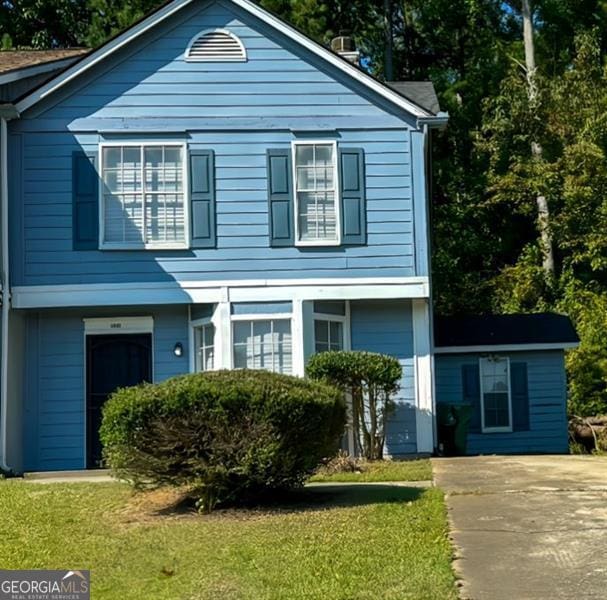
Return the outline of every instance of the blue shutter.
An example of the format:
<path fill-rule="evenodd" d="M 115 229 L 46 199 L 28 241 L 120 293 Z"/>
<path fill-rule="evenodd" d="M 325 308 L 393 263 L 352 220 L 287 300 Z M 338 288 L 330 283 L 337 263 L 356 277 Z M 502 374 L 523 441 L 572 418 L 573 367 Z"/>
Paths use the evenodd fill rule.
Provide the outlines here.
<path fill-rule="evenodd" d="M 294 246 L 294 201 L 292 175 L 291 153 L 290 149 L 268 149 L 267 153 L 268 189 L 268 204 L 270 246 L 275 247 Z"/>
<path fill-rule="evenodd" d="M 482 423 L 481 418 L 480 383 L 480 376 L 478 363 L 477 364 L 462 365 L 462 377 L 463 399 L 464 403 L 472 405 L 472 413 L 468 431 L 475 433 L 481 432 Z"/>
<path fill-rule="evenodd" d="M 190 169 L 190 209 L 191 231 L 191 248 L 214 248 L 216 244 L 216 220 L 215 197 L 215 175 L 214 154 L 212 150 L 198 150 L 191 149 L 189 153 Z"/>
<path fill-rule="evenodd" d="M 341 217 L 342 245 L 366 245 L 366 214 L 364 150 L 357 148 L 339 148 L 340 187 L 341 205 Z"/>
<path fill-rule="evenodd" d="M 98 206 L 99 186 L 99 178 L 96 168 L 98 160 L 98 152 L 86 153 L 82 151 L 73 151 L 72 156 L 72 238 L 74 250 L 94 250 L 98 248 L 99 242 L 99 210 Z"/>
<path fill-rule="evenodd" d="M 528 390 L 527 363 L 511 363 L 510 368 L 511 390 L 512 407 L 513 431 L 524 431 L 529 430 L 529 401 Z"/>

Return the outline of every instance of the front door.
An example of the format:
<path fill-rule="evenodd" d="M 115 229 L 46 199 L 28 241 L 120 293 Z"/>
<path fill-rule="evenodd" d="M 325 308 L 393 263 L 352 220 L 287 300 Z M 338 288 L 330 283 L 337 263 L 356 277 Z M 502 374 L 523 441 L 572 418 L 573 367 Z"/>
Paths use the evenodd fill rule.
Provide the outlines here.
<path fill-rule="evenodd" d="M 151 334 L 122 334 L 118 335 L 91 335 L 86 337 L 86 370 L 87 392 L 86 396 L 87 412 L 86 432 L 87 436 L 87 468 L 101 468 L 102 450 L 99 434 L 103 406 L 108 398 L 117 388 L 136 385 L 142 382 L 152 380 L 152 343 Z"/>

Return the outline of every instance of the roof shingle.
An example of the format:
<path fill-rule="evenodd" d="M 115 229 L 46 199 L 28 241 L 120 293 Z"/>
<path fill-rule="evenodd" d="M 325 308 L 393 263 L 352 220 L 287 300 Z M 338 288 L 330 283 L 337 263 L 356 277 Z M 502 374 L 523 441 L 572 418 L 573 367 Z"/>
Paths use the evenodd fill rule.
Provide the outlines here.
<path fill-rule="evenodd" d="M 0 74 L 4 74 L 13 71 L 27 68 L 43 64 L 78 57 L 90 51 L 85 48 L 70 48 L 66 49 L 40 50 L 13 50 L 0 52 Z"/>

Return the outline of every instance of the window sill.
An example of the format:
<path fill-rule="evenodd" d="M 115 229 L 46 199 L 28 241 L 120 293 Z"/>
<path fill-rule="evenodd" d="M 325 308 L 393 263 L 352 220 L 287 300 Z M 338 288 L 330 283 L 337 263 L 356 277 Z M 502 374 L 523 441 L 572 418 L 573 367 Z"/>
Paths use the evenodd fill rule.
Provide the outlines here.
<path fill-rule="evenodd" d="M 480 431 L 484 434 L 501 433 L 512 433 L 514 428 L 510 427 L 500 427 L 498 428 L 484 428 Z"/>
<path fill-rule="evenodd" d="M 114 244 L 110 244 L 106 243 L 99 246 L 98 250 L 105 251 L 147 251 L 170 250 L 188 250 L 190 247 L 186 244 L 172 244 L 160 245 L 154 244 L 136 245 Z"/>
<path fill-rule="evenodd" d="M 315 240 L 313 241 L 297 241 L 295 244 L 296 247 L 337 247 L 341 245 L 341 240 Z"/>

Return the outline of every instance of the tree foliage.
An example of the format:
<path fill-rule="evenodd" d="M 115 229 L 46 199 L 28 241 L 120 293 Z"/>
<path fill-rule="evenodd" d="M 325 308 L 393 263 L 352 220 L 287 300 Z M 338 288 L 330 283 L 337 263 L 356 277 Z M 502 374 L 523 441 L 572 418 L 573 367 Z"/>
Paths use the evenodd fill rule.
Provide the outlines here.
<path fill-rule="evenodd" d="M 331 351 L 317 354 L 311 357 L 306 367 L 307 377 L 323 381 L 338 388 L 350 399 L 352 422 L 357 451 L 368 460 L 382 460 L 383 456 L 388 418 L 394 412 L 395 404 L 394 396 L 398 390 L 402 373 L 402 367 L 396 358 L 382 354 L 359 351 Z"/>

